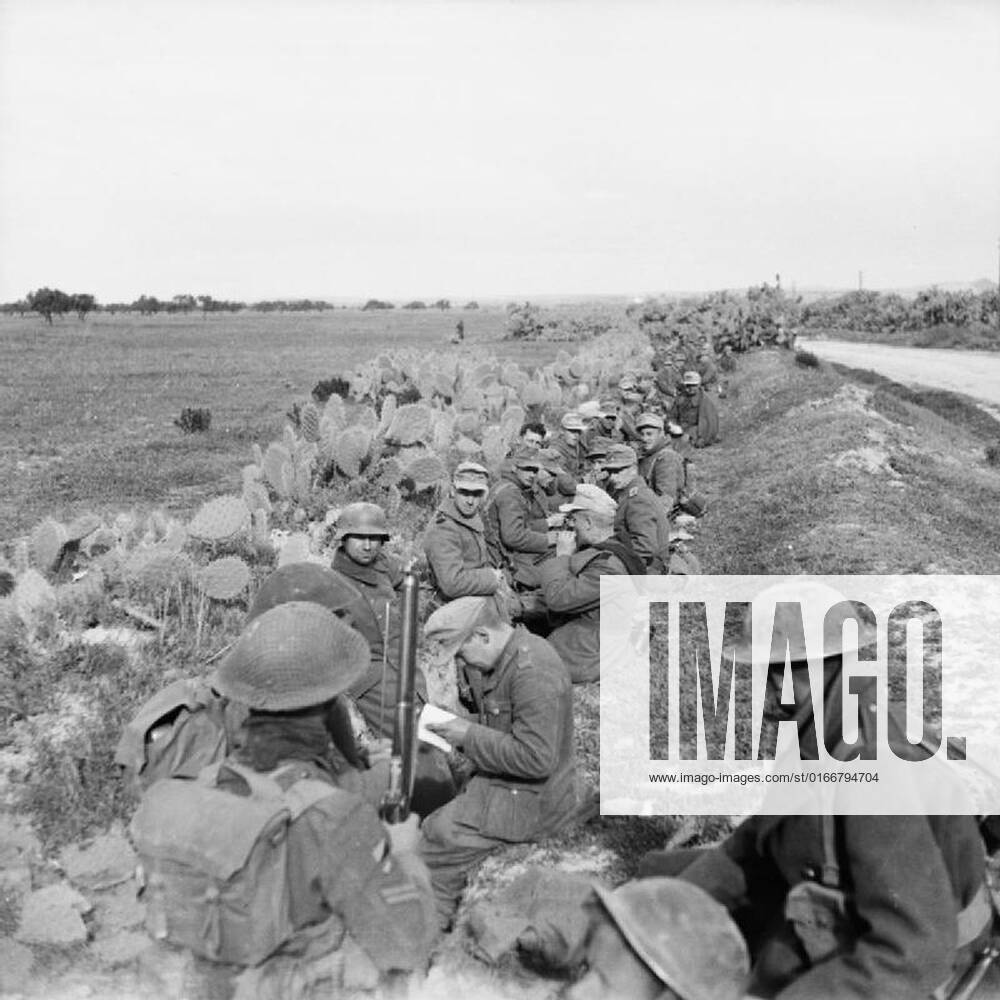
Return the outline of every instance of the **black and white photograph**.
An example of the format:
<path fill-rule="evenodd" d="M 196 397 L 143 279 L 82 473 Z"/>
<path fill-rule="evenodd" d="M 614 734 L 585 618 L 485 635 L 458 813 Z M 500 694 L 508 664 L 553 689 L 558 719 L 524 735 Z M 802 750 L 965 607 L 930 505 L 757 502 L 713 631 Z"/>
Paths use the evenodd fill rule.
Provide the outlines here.
<path fill-rule="evenodd" d="M 0 0 L 0 997 L 12 1000 L 986 1000 L 1000 997 L 1000 764 L 991 743 L 1000 700 L 1000 30 L 1000 3 L 985 0 Z"/>

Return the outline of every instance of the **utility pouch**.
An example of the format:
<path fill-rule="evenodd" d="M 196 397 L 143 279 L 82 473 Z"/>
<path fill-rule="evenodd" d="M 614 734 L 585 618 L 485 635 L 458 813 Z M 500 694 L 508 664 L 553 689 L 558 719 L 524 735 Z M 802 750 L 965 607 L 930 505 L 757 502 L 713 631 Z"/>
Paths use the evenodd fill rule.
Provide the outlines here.
<path fill-rule="evenodd" d="M 812 963 L 816 964 L 844 950 L 850 943 L 853 937 L 851 922 L 846 910 L 846 897 L 843 890 L 809 881 L 803 881 L 794 886 L 788 893 L 785 903 L 785 917 L 790 922 L 799 941 Z"/>

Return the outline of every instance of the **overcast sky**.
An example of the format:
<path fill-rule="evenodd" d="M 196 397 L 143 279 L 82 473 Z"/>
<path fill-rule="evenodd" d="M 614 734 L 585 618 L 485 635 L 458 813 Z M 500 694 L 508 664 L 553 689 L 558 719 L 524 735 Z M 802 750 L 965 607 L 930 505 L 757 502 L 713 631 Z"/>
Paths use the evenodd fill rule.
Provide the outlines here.
<path fill-rule="evenodd" d="M 1000 215 L 1000 2 L 993 0 L 558 2 L 347 3 L 246 0 L 0 0 L 0 302 L 15 299 L 42 285 L 92 292 L 103 302 L 190 292 L 250 300 L 268 297 L 481 297 L 561 293 L 641 293 L 745 286 L 781 275 L 784 285 L 853 287 L 862 269 L 866 288 L 996 277 Z"/>

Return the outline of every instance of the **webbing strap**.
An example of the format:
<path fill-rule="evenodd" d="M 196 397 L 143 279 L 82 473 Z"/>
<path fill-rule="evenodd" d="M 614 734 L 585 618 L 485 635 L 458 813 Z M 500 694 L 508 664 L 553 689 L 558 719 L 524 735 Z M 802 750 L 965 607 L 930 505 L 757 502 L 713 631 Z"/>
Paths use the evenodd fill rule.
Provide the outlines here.
<path fill-rule="evenodd" d="M 956 916 L 956 947 L 961 948 L 973 942 L 986 928 L 992 919 L 993 913 L 989 891 L 984 881 L 970 901 Z M 835 888 L 840 888 L 840 871 L 836 860 L 835 817 L 827 812 L 822 817 L 823 862 L 821 880 L 823 885 Z"/>

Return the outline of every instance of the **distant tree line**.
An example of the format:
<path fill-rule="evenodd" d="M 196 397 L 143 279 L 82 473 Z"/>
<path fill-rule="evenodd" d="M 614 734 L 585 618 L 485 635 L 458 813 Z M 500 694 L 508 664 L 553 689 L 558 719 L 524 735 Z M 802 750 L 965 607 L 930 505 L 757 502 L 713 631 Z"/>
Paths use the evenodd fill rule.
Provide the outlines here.
<path fill-rule="evenodd" d="M 328 311 L 338 307 L 324 300 L 301 299 L 287 300 L 262 300 L 248 305 L 244 302 L 216 299 L 210 295 L 179 294 L 164 300 L 144 293 L 131 302 L 113 302 L 100 304 L 91 293 L 66 293 L 58 289 L 43 287 L 14 302 L 0 303 L 0 314 L 6 315 L 38 313 L 51 325 L 54 319 L 73 312 L 82 320 L 92 311 L 103 311 L 111 314 L 124 313 L 136 313 L 143 316 L 161 314 L 187 314 L 198 310 L 205 314 L 223 312 L 235 313 L 248 308 L 260 313 L 285 312 Z M 402 308 L 409 310 L 434 309 L 443 311 L 452 309 L 450 300 L 440 299 L 429 304 L 416 300 L 406 303 Z M 394 309 L 394 302 L 372 298 L 362 306 L 362 310 Z M 466 310 L 478 310 L 480 305 L 475 301 L 468 301 L 462 308 Z"/>

